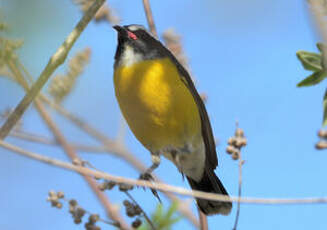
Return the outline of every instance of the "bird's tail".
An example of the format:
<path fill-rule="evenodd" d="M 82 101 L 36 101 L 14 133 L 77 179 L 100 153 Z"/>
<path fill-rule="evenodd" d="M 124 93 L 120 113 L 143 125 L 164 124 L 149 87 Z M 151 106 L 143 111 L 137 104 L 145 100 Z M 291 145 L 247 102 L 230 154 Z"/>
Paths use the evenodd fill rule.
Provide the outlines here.
<path fill-rule="evenodd" d="M 219 179 L 215 174 L 213 170 L 205 170 L 202 179 L 198 182 L 188 177 L 187 178 L 192 189 L 207 192 L 225 195 L 229 195 Z M 196 198 L 196 199 L 198 206 L 203 213 L 207 215 L 220 214 L 224 215 L 228 215 L 230 212 L 232 208 L 232 203 L 230 202 L 223 202 L 200 199 Z"/>

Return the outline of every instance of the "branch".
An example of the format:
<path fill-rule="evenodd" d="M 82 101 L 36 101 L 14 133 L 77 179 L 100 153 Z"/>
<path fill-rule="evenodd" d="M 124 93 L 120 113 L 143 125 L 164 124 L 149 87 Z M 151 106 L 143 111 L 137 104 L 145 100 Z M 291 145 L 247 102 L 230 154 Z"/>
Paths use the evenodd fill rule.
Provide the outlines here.
<path fill-rule="evenodd" d="M 12 130 L 9 136 L 19 139 L 32 142 L 53 146 L 57 146 L 59 145 L 57 141 L 53 139 L 40 135 L 24 131 L 20 131 Z M 70 144 L 75 150 L 83 152 L 94 153 L 107 153 L 108 149 L 102 146 L 96 146 L 86 145 L 79 143 L 70 143 Z"/>
<path fill-rule="evenodd" d="M 68 156 L 72 161 L 76 160 L 81 161 L 76 153 L 74 148 L 70 145 L 68 143 L 63 135 L 42 104 L 38 97 L 34 101 L 35 106 L 40 115 L 45 122 L 48 127 L 52 132 L 55 137 L 58 144 L 60 144 Z M 98 184 L 93 178 L 86 175 L 82 175 L 98 198 L 105 209 L 109 218 L 119 223 L 123 229 L 129 229 L 128 225 L 125 222 L 116 210 L 112 206 L 110 201 L 103 192 L 98 189 Z M 23 88 L 27 91 L 29 90 L 29 86 L 27 82 L 24 77 L 15 64 L 13 60 L 11 60 L 7 63 L 9 68 Z"/>
<path fill-rule="evenodd" d="M 135 157 L 132 153 L 128 151 L 126 147 L 121 143 L 110 139 L 105 135 L 78 117 L 68 111 L 60 105 L 54 102 L 41 92 L 39 96 L 41 100 L 47 104 L 57 112 L 65 118 L 72 122 L 75 126 L 79 128 L 103 144 L 103 148 L 108 152 L 124 160 L 131 165 L 140 172 L 144 172 L 147 168 L 144 164 Z M 195 227 L 200 226 L 196 218 L 189 208 L 189 204 L 184 203 L 177 197 L 173 194 L 169 193 L 164 194 L 173 202 L 177 202 L 178 206 L 177 207 L 179 212 L 189 220 Z M 32 77 L 18 58 L 17 63 L 24 72 L 30 82 L 32 81 Z M 158 177 L 154 175 L 155 180 L 160 182 L 161 181 Z"/>
<path fill-rule="evenodd" d="M 135 157 L 132 153 L 128 151 L 126 147 L 119 142 L 110 139 L 93 127 L 65 109 L 59 105 L 55 103 L 41 93 L 41 99 L 48 104 L 60 114 L 88 134 L 102 143 L 105 148 L 112 154 L 123 159 L 130 164 L 136 169 L 140 172 L 144 172 L 147 168 L 144 164 Z M 198 228 L 199 224 L 196 218 L 186 205 L 182 204 L 182 202 L 179 198 L 174 195 L 170 193 L 164 194 L 171 200 L 179 203 L 178 210 L 189 220 Z M 155 181 L 162 182 L 158 177 L 154 175 Z"/>
<path fill-rule="evenodd" d="M 207 217 L 199 208 L 198 206 L 197 208 L 200 222 L 200 230 L 208 230 L 208 222 Z"/>
<path fill-rule="evenodd" d="M 242 160 L 242 155 L 240 150 L 238 162 L 239 168 L 239 177 L 238 194 L 239 200 L 240 200 L 242 192 L 242 167 L 244 163 L 244 160 Z M 236 230 L 237 228 L 240 212 L 240 202 L 238 202 L 237 205 L 237 209 L 235 221 L 234 225 L 233 230 Z"/>
<path fill-rule="evenodd" d="M 210 200 L 224 202 L 238 202 L 248 204 L 274 205 L 315 204 L 327 204 L 327 197 L 298 198 L 285 199 L 275 198 L 262 198 L 242 197 L 222 195 L 194 190 L 185 189 L 181 187 L 174 186 L 162 183 L 157 183 L 141 180 L 132 179 L 113 175 L 99 171 L 90 169 L 80 166 L 73 165 L 73 164 L 48 157 L 32 152 L 23 149 L 0 140 L 0 146 L 6 149 L 23 156 L 54 166 L 74 171 L 83 175 L 90 176 L 120 183 L 145 187 L 176 194 Z"/>
<path fill-rule="evenodd" d="M 138 206 L 141 210 L 145 219 L 148 223 L 152 230 L 156 230 L 156 229 L 153 223 L 146 213 L 138 203 L 128 191 L 125 191 L 125 193 L 134 204 Z"/>
<path fill-rule="evenodd" d="M 22 116 L 28 107 L 35 98 L 50 77 L 52 73 L 56 70 L 56 68 L 64 62 L 66 58 L 68 53 L 75 42 L 82 32 L 86 27 L 97 11 L 101 6 L 105 0 L 96 0 L 92 5 L 79 22 L 74 29 L 69 35 L 64 42 L 50 59 L 47 65 L 37 80 L 18 105 L 15 109 L 10 115 L 5 123 L 0 130 L 0 140 L 4 139 Z"/>
<path fill-rule="evenodd" d="M 149 0 L 143 0 L 144 11 L 145 11 L 146 16 L 149 28 L 151 33 L 156 37 L 158 37 L 158 36 L 155 25 L 150 5 Z"/>

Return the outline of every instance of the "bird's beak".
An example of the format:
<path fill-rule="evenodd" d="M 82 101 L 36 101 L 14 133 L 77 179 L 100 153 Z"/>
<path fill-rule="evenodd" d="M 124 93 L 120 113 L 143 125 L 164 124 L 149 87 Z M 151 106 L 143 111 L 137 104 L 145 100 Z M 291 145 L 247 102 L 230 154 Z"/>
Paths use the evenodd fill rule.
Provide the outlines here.
<path fill-rule="evenodd" d="M 118 32 L 118 36 L 121 37 L 126 37 L 127 35 L 127 31 L 124 27 L 117 25 L 113 26 L 113 28 Z"/>

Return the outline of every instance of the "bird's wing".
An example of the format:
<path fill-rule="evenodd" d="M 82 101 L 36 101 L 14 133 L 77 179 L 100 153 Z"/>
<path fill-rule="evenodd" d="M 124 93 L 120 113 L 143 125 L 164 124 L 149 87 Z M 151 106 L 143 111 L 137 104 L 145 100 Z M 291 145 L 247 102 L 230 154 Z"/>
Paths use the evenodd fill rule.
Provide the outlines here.
<path fill-rule="evenodd" d="M 204 104 L 203 101 L 197 91 L 191 78 L 189 74 L 186 70 L 171 53 L 168 49 L 166 50 L 170 53 L 169 57 L 174 63 L 176 65 L 181 77 L 181 79 L 190 91 L 197 105 L 201 119 L 201 123 L 202 135 L 205 146 L 206 154 L 206 159 L 207 163 L 210 167 L 210 168 L 214 169 L 218 166 L 218 162 L 215 143 L 209 118 Z"/>

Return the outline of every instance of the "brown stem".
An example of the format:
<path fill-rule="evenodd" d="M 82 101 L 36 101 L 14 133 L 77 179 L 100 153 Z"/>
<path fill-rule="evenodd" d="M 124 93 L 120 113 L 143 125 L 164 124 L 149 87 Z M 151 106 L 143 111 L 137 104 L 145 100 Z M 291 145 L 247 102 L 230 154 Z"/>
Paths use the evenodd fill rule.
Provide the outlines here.
<path fill-rule="evenodd" d="M 53 134 L 57 142 L 61 145 L 65 152 L 72 161 L 76 160 L 80 160 L 73 147 L 69 145 L 65 138 L 44 107 L 42 103 L 39 98 L 35 98 L 34 103 L 35 107 L 46 124 Z M 105 195 L 104 193 L 99 190 L 97 182 L 91 177 L 87 175 L 82 175 L 86 181 L 98 198 L 105 209 L 108 217 L 115 221 L 119 223 L 122 229 L 129 229 L 129 227 L 122 218 L 117 211 L 113 207 L 109 199 Z M 22 74 L 12 60 L 7 63 L 9 68 L 22 85 L 23 88 L 27 91 L 29 90 L 29 86 L 27 81 L 25 79 Z"/>
<path fill-rule="evenodd" d="M 53 139 L 46 137 L 42 135 L 32 133 L 24 131 L 11 130 L 10 136 L 19 139 L 31 142 L 33 142 L 41 144 L 53 146 L 57 146 L 59 145 L 57 141 Z M 81 152 L 94 153 L 103 153 L 103 154 L 108 152 L 107 148 L 100 146 L 85 145 L 80 143 L 70 143 L 71 146 L 76 150 Z"/>
<path fill-rule="evenodd" d="M 0 138 L 1 140 L 5 138 L 20 119 L 26 110 L 48 80 L 57 67 L 61 65 L 65 60 L 71 48 L 82 32 L 86 27 L 105 0 L 96 0 L 91 6 L 78 23 L 74 29 L 68 36 L 61 46 L 57 50 L 53 56 L 50 59 L 48 63 L 37 80 L 23 98 L 12 113 L 9 116 L 5 123 L 0 130 Z"/>
<path fill-rule="evenodd" d="M 200 207 L 197 207 L 199 218 L 200 227 L 198 228 L 201 230 L 208 230 L 208 225 L 207 216 L 203 213 L 201 211 L 199 208 Z"/>
<path fill-rule="evenodd" d="M 193 197 L 215 201 L 226 202 L 238 202 L 247 204 L 274 205 L 283 205 L 316 204 L 327 204 L 327 197 L 318 197 L 296 198 L 268 198 L 240 197 L 231 196 L 186 189 L 181 187 L 173 186 L 168 184 L 149 182 L 150 181 L 132 179 L 113 175 L 99 171 L 87 168 L 80 166 L 78 166 L 39 154 L 25 150 L 21 148 L 5 142 L 0 139 L 0 147 L 4 148 L 20 155 L 45 163 L 54 166 L 62 168 L 79 173 L 83 175 L 93 176 L 94 177 L 119 183 L 151 188 L 162 191 L 165 191 L 170 193 L 174 193 L 186 196 Z"/>
<path fill-rule="evenodd" d="M 158 37 L 158 36 L 155 25 L 151 9 L 150 5 L 149 0 L 143 0 L 144 11 L 145 11 L 146 16 L 149 28 L 151 33 L 156 37 Z"/>
<path fill-rule="evenodd" d="M 239 165 L 238 163 L 239 169 L 239 177 L 238 194 L 239 200 L 237 204 L 237 210 L 236 214 L 235 221 L 234 225 L 233 230 L 236 230 L 237 228 L 238 223 L 239 219 L 240 211 L 240 201 L 242 193 L 242 167 L 244 163 L 244 159 L 243 161 L 242 158 L 241 151 L 239 151 L 239 157 L 238 161 Z"/>
<path fill-rule="evenodd" d="M 135 205 L 136 205 L 140 208 L 142 212 L 144 217 L 150 226 L 152 230 L 156 230 L 156 229 L 153 223 L 146 213 L 142 208 L 133 197 L 128 191 L 125 191 L 125 193 L 129 198 L 130 199 L 131 199 L 134 204 Z"/>
<path fill-rule="evenodd" d="M 144 164 L 135 157 L 132 153 L 128 151 L 126 147 L 119 142 L 110 139 L 103 134 L 102 133 L 68 111 L 59 105 L 53 102 L 49 99 L 43 95 L 41 95 L 41 99 L 48 104 L 64 117 L 69 120 L 79 128 L 102 143 L 107 149 L 107 151 L 114 155 L 123 159 L 130 164 L 136 169 L 140 172 L 144 172 L 147 168 Z M 182 215 L 186 217 L 195 227 L 200 226 L 196 218 L 189 208 L 184 205 L 182 201 L 177 197 L 173 194 L 169 193 L 164 193 L 170 200 L 179 204 L 178 209 Z M 158 177 L 154 175 L 155 181 L 162 182 Z"/>

